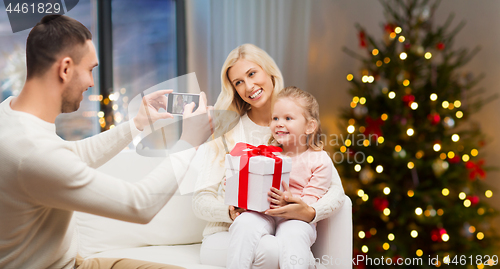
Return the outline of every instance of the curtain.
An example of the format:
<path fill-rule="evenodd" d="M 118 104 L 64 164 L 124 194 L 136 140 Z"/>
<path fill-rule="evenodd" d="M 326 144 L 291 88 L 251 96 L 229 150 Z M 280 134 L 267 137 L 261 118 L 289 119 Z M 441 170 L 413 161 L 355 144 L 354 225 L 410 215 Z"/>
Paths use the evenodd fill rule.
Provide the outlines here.
<path fill-rule="evenodd" d="M 202 91 L 206 91 L 210 106 L 214 104 L 221 89 L 220 75 L 222 66 L 229 52 L 238 46 L 245 43 L 252 43 L 265 50 L 276 62 L 284 77 L 285 86 L 296 86 L 305 88 L 307 81 L 307 73 L 309 33 L 311 6 L 310 1 L 295 0 L 186 0 L 186 17 L 188 72 L 195 72 Z"/>

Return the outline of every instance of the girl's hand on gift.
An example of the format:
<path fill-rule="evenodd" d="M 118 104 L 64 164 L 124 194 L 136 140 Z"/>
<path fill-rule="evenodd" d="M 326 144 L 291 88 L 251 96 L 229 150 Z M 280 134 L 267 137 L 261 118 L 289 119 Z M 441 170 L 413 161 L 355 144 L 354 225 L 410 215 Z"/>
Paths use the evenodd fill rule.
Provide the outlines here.
<path fill-rule="evenodd" d="M 246 209 L 235 207 L 233 206 L 229 206 L 229 212 L 230 218 L 234 221 L 236 217 L 237 217 L 242 213 L 246 211 Z"/>
<path fill-rule="evenodd" d="M 271 189 L 268 193 L 268 200 L 271 204 L 270 203 L 270 208 L 275 209 L 273 208 L 278 208 L 289 204 L 285 199 L 285 197 L 292 197 L 292 193 L 290 192 L 288 184 L 284 181 L 283 180 L 282 184 L 284 188 L 284 193 L 280 190 L 273 187 L 271 187 Z"/>

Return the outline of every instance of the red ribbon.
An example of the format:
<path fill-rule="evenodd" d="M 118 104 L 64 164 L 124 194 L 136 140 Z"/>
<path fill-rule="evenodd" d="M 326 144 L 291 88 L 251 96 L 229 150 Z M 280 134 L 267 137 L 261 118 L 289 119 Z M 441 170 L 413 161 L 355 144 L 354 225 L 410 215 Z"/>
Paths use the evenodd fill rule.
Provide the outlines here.
<path fill-rule="evenodd" d="M 238 197 L 238 207 L 247 209 L 248 193 L 249 161 L 251 157 L 258 156 L 263 156 L 275 159 L 275 166 L 272 185 L 275 188 L 280 189 L 282 166 L 282 159 L 273 154 L 273 152 L 280 152 L 283 150 L 281 148 L 274 146 L 270 146 L 260 145 L 257 147 L 244 143 L 239 142 L 241 143 L 237 143 L 230 153 L 231 156 L 240 156 L 239 186 Z"/>

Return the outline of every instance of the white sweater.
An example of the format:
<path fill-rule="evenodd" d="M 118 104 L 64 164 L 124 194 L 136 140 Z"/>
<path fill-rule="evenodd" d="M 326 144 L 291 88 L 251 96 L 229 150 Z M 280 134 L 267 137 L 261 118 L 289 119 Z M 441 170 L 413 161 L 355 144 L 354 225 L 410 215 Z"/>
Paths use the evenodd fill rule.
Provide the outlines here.
<path fill-rule="evenodd" d="M 221 150 L 221 154 L 217 155 L 215 150 L 212 145 L 215 142 L 211 142 L 200 147 L 193 162 L 200 165 L 198 179 L 198 186 L 193 198 L 193 209 L 195 214 L 200 218 L 209 221 L 203 233 L 204 236 L 219 232 L 227 231 L 232 222 L 229 213 L 228 205 L 224 204 L 225 185 L 221 183 L 225 173 L 223 158 L 225 158 L 225 151 Z M 315 203 L 310 206 L 316 210 L 316 215 L 311 223 L 315 223 L 329 217 L 344 204 L 344 192 L 340 178 L 335 168 L 333 168 L 332 183 L 327 193 Z M 266 144 L 271 133 L 269 128 L 260 126 L 252 122 L 246 113 L 240 120 L 233 130 L 230 138 L 227 134 L 226 138 L 230 144 L 228 146 L 230 151 L 236 142 L 243 142 L 255 145 Z M 259 128 L 267 128 L 267 133 L 265 136 Z"/>
<path fill-rule="evenodd" d="M 147 223 L 165 205 L 177 188 L 176 176 L 183 174 L 196 152 L 187 142 L 181 141 L 172 149 L 179 152 L 169 157 L 140 182 L 129 183 L 102 173 L 94 169 L 106 162 L 126 147 L 139 132 L 133 123 L 124 123 L 110 130 L 90 138 L 73 142 L 65 141 L 56 135 L 54 124 L 46 122 L 30 114 L 12 110 L 10 106 L 12 96 L 0 104 L 0 268 L 24 269 L 37 268 L 73 268 L 77 249 L 72 218 L 73 211 L 79 211 L 137 223 Z M 150 195 L 162 189 L 166 195 Z"/>

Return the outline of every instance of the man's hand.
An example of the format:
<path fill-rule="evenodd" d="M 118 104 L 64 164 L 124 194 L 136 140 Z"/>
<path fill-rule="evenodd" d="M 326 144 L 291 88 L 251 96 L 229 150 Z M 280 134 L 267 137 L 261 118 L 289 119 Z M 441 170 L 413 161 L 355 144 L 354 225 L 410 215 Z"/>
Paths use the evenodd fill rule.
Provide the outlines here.
<path fill-rule="evenodd" d="M 185 105 L 184 109 L 183 118 L 183 122 L 182 126 L 183 130 L 180 139 L 185 141 L 189 143 L 196 148 L 200 145 L 207 141 L 208 137 L 213 133 L 212 120 L 210 115 L 210 111 L 214 108 L 205 106 L 207 102 L 205 93 L 201 91 L 200 96 L 200 101 L 199 106 L 196 111 L 192 111 L 195 106 L 195 102 Z"/>
<path fill-rule="evenodd" d="M 142 98 L 142 102 L 137 115 L 133 120 L 135 125 L 138 130 L 143 131 L 145 127 L 156 122 L 159 119 L 174 118 L 170 113 L 165 112 L 161 113 L 157 111 L 161 108 L 166 110 L 167 102 L 167 98 L 166 94 L 173 92 L 173 90 L 160 90 L 155 92 L 154 92 L 147 95 Z"/>
<path fill-rule="evenodd" d="M 229 206 L 229 214 L 230 218 L 234 221 L 236 217 L 237 217 L 242 213 L 246 211 L 246 209 L 236 207 L 232 206 Z"/>
<path fill-rule="evenodd" d="M 270 208 L 275 209 L 273 208 L 278 208 L 286 205 L 289 204 L 285 199 L 285 197 L 292 197 L 292 193 L 290 192 L 288 184 L 284 181 L 282 181 L 282 184 L 284 188 L 284 192 L 280 191 L 280 190 L 273 187 L 271 187 L 271 189 L 268 193 L 268 200 L 271 204 L 270 203 Z"/>

